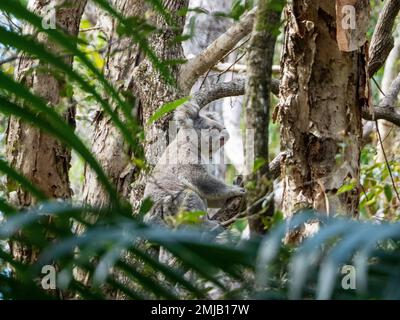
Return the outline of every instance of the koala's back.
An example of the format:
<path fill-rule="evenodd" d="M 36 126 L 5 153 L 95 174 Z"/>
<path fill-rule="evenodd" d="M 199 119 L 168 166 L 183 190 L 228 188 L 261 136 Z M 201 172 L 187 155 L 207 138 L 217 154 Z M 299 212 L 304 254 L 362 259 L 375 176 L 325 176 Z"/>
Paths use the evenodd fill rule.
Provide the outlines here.
<path fill-rule="evenodd" d="M 180 171 L 182 171 L 175 165 L 157 165 L 152 173 L 149 178 L 144 193 L 144 197 L 151 197 L 154 202 L 159 200 L 168 195 L 172 196 L 182 191 L 186 187 L 182 182 Z"/>
<path fill-rule="evenodd" d="M 159 160 L 148 180 L 145 190 L 144 197 L 150 197 L 155 202 L 156 202 L 167 196 L 177 196 L 186 189 L 191 189 L 188 183 L 194 175 L 198 174 L 205 170 L 201 164 L 196 164 L 192 163 L 192 160 L 186 159 L 186 153 L 181 151 L 183 148 L 175 139 L 167 148 Z M 182 153 L 176 153 L 179 148 Z"/>
<path fill-rule="evenodd" d="M 154 204 L 152 209 L 148 216 L 156 216 L 157 220 L 168 214 L 175 214 L 181 211 L 207 211 L 208 200 L 212 201 L 231 196 L 235 194 L 235 190 L 231 191 L 225 184 L 218 180 L 209 172 L 207 164 L 212 153 L 219 149 L 229 138 L 229 134 L 223 125 L 210 117 L 199 115 L 200 108 L 196 105 L 190 103 L 178 109 L 174 113 L 180 129 L 177 135 L 162 155 L 149 179 L 145 189 L 144 197 L 152 200 Z"/>

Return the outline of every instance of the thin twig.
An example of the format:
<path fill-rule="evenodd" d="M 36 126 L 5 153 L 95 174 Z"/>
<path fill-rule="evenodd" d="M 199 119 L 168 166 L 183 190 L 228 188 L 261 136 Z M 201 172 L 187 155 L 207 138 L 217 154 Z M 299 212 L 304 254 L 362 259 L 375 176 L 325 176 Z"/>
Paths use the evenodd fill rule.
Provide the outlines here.
<path fill-rule="evenodd" d="M 382 95 L 385 96 L 385 94 L 378 83 L 374 77 L 372 77 L 372 79 L 375 84 Z"/>
<path fill-rule="evenodd" d="M 267 201 L 268 204 L 272 201 L 274 197 L 274 193 L 272 192 L 264 196 L 259 199 L 248 208 L 245 210 L 239 213 L 230 219 L 221 223 L 220 225 L 224 227 L 226 227 L 238 220 L 242 218 L 249 217 L 255 217 L 255 216 L 263 214 L 263 212 L 256 212 L 249 215 L 247 215 L 253 211 L 258 205 L 265 201 Z"/>
<path fill-rule="evenodd" d="M 14 55 L 12 56 L 11 56 L 2 60 L 0 60 L 0 66 L 4 65 L 4 64 L 12 62 L 20 57 L 18 56 L 20 55 Z"/>
<path fill-rule="evenodd" d="M 385 149 L 383 145 L 383 141 L 379 128 L 378 121 L 373 115 L 373 120 L 376 128 L 377 134 L 381 148 L 385 161 L 391 180 L 392 185 L 398 199 L 400 203 L 400 196 L 396 186 L 395 183 L 393 175 L 387 156 Z M 387 96 L 386 95 L 380 87 L 376 80 L 372 77 L 373 80 L 377 86 L 379 90 L 384 97 L 384 103 L 385 101 Z M 394 94 L 393 93 L 391 89 L 389 95 L 390 95 Z M 396 83 L 396 80 L 393 82 Z M 392 86 L 394 86 L 393 83 Z M 396 90 L 396 88 L 393 89 Z"/>
<path fill-rule="evenodd" d="M 392 184 L 393 187 L 397 197 L 400 203 L 400 196 L 396 186 L 395 183 L 391 168 L 389 163 L 388 160 L 385 150 L 383 146 L 383 143 L 379 128 L 377 120 L 374 120 L 377 132 L 378 138 L 380 142 L 381 147 L 383 156 L 384 156 L 385 162 L 388 169 Z"/>
<path fill-rule="evenodd" d="M 217 82 L 220 80 L 221 76 L 230 71 L 230 69 L 234 67 L 246 54 L 246 52 L 241 55 L 241 56 L 236 59 L 235 60 L 228 68 L 223 71 L 218 75 Z"/>
<path fill-rule="evenodd" d="M 379 84 L 373 76 L 372 79 L 375 84 L 382 95 L 385 96 L 385 94 Z M 389 131 L 386 135 L 382 140 L 383 141 L 381 142 L 387 141 L 386 140 L 389 136 L 393 130 L 393 122 L 392 125 Z M 381 143 L 382 147 L 384 145 Z"/>
<path fill-rule="evenodd" d="M 92 27 L 90 28 L 84 29 L 80 29 L 79 32 L 88 32 L 102 29 L 99 27 Z"/>
<path fill-rule="evenodd" d="M 244 45 L 251 39 L 249 38 L 245 40 L 242 43 L 231 50 L 224 56 L 219 60 L 212 66 L 209 68 L 200 86 L 199 91 L 204 85 L 206 80 L 214 65 L 219 63 L 220 62 L 221 62 L 232 53 L 237 50 L 241 48 Z"/>

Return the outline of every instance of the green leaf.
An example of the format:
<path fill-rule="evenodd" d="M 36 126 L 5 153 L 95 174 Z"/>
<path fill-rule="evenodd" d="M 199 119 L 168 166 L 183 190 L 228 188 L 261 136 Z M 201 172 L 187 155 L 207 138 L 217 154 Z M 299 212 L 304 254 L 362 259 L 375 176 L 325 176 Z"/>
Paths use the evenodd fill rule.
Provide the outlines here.
<path fill-rule="evenodd" d="M 121 26 L 121 31 L 132 38 L 140 47 L 143 52 L 149 59 L 154 66 L 160 73 L 168 84 L 175 85 L 176 82 L 167 66 L 162 63 L 155 53 L 151 48 L 145 36 L 139 32 L 140 30 L 135 23 L 128 19 L 130 18 L 125 18 L 122 14 L 116 11 L 107 1 L 103 0 L 92 0 L 96 3 L 104 10 L 112 16 L 117 19 L 117 20 Z M 153 4 L 159 12 L 165 12 L 157 3 L 153 2 Z"/>
<path fill-rule="evenodd" d="M 165 21 L 171 26 L 176 26 L 176 24 L 170 13 L 164 6 L 162 1 L 160 0 L 145 0 L 145 2 L 149 3 L 155 10 L 156 12 L 160 13 L 160 15 L 164 17 Z"/>
<path fill-rule="evenodd" d="M 116 266 L 123 270 L 127 276 L 137 280 L 141 285 L 146 290 L 153 293 L 156 297 L 160 297 L 165 298 L 171 300 L 177 300 L 178 298 L 174 292 L 170 291 L 151 278 L 144 275 L 140 272 L 138 272 L 136 268 L 123 261 L 119 261 Z"/>
<path fill-rule="evenodd" d="M 242 4 L 242 0 L 235 0 L 233 3 L 230 15 L 234 20 L 239 20 L 239 19 L 246 10 L 247 8 L 246 4 Z"/>
<path fill-rule="evenodd" d="M 253 168 L 253 172 L 256 172 L 260 170 L 267 162 L 264 158 L 258 158 L 254 161 Z"/>
<path fill-rule="evenodd" d="M 177 215 L 173 217 L 173 224 L 176 226 L 191 224 L 200 224 L 202 220 L 202 219 L 206 214 L 205 212 L 201 211 L 191 211 L 189 212 L 182 212 Z"/>
<path fill-rule="evenodd" d="M 185 97 L 169 103 L 165 104 L 158 109 L 150 118 L 147 124 L 148 125 L 152 124 L 153 123 L 161 118 L 168 113 L 173 111 L 179 107 L 180 106 L 189 101 L 191 97 Z"/>
<path fill-rule="evenodd" d="M 388 202 L 392 201 L 393 197 L 393 193 L 392 188 L 390 185 L 386 184 L 384 187 L 384 193 L 386 198 Z"/>
<path fill-rule="evenodd" d="M 137 257 L 141 259 L 147 264 L 153 268 L 161 273 L 171 281 L 178 284 L 182 285 L 185 289 L 194 294 L 199 298 L 204 298 L 205 296 L 204 292 L 195 287 L 192 283 L 185 279 L 185 277 L 172 268 L 165 265 L 161 263 L 157 260 L 153 258 L 148 254 L 144 252 L 138 248 L 133 247 L 128 251 Z"/>
<path fill-rule="evenodd" d="M 147 198 L 143 200 L 139 210 L 139 216 L 142 217 L 147 213 L 150 211 L 153 206 L 154 203 L 153 202 L 150 198 Z"/>
<path fill-rule="evenodd" d="M 338 195 L 351 191 L 355 188 L 355 182 L 350 182 L 352 183 L 345 184 L 341 186 L 337 192 L 337 196 Z"/>

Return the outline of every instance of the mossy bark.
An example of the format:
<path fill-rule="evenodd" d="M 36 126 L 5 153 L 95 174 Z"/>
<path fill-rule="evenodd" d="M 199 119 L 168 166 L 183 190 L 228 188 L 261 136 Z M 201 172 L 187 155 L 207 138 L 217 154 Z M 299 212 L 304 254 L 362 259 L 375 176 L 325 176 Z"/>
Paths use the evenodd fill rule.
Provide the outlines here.
<path fill-rule="evenodd" d="M 268 164 L 269 160 L 268 144 L 269 140 L 268 133 L 270 114 L 270 97 L 273 59 L 274 55 L 276 39 L 278 33 L 282 9 L 273 5 L 278 3 L 273 0 L 261 0 L 258 4 L 258 9 L 249 45 L 248 54 L 246 92 L 244 105 L 245 115 L 245 124 L 247 130 L 254 130 L 254 145 L 250 145 L 252 150 L 247 149 L 246 154 L 253 154 L 257 162 L 261 161 Z M 267 165 L 263 165 L 248 176 L 245 184 L 247 193 L 246 200 L 249 208 L 261 198 L 272 191 L 273 187 L 273 181 L 270 177 Z M 251 233 L 264 233 L 265 229 L 264 218 L 273 214 L 274 208 L 272 200 L 264 207 L 261 205 L 251 210 L 249 219 L 250 229 Z"/>

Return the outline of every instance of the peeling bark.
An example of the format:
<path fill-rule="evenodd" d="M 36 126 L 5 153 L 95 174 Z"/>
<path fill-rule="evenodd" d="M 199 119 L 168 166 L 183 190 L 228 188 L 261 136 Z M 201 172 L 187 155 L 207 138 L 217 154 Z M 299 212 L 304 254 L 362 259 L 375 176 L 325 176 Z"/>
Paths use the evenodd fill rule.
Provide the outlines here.
<path fill-rule="evenodd" d="M 340 52 L 336 38 L 335 2 L 331 1 L 304 1 L 294 0 L 292 5 L 287 6 L 284 50 L 281 62 L 282 74 L 280 93 L 279 117 L 281 126 L 281 149 L 287 152 L 282 168 L 282 175 L 284 183 L 283 208 L 286 218 L 290 218 L 297 210 L 310 208 L 329 214 L 343 213 L 352 216 L 358 216 L 360 162 L 360 154 L 362 138 L 361 108 L 368 104 L 366 75 L 365 48 L 352 52 Z M 354 184 L 352 190 L 338 195 L 338 190 L 345 184 Z M 362 10 L 370 10 L 367 6 Z"/>
<path fill-rule="evenodd" d="M 367 39 L 366 34 L 368 30 L 369 22 L 369 10 L 365 10 L 369 1 L 370 0 L 336 0 L 336 14 L 337 40 L 339 48 L 342 51 L 349 52 L 357 50 L 364 45 Z"/>
<path fill-rule="evenodd" d="M 132 153 L 120 131 L 111 120 L 109 115 L 104 112 L 99 105 L 93 125 L 91 141 L 92 152 L 96 158 L 111 182 L 122 198 L 128 200 L 131 190 L 131 185 L 137 169 L 131 162 Z M 127 96 L 133 96 L 133 69 L 140 63 L 141 55 L 139 45 L 135 43 L 132 38 L 118 35 L 117 30 L 117 21 L 98 9 L 100 15 L 97 21 L 97 26 L 107 35 L 108 43 L 107 54 L 105 58 L 104 73 L 105 77 L 114 88 Z M 84 183 L 82 192 L 83 202 L 97 208 L 103 208 L 109 206 L 110 200 L 107 192 L 97 177 L 96 173 L 86 164 L 84 174 Z M 122 13 L 125 17 L 134 16 L 138 17 L 143 16 L 147 8 L 143 1 L 131 0 L 113 0 L 109 3 L 118 11 Z M 78 268 L 74 272 L 76 280 L 89 286 L 90 273 Z M 104 290 L 108 296 L 115 299 L 120 293 L 105 286 Z M 84 225 L 77 223 L 75 231 L 78 235 L 85 231 Z M 99 218 L 95 215 L 85 217 L 94 223 Z M 109 101 L 113 107 L 118 108 L 111 98 Z M 135 103 L 132 98 L 132 114 L 135 107 Z M 117 272 L 114 276 L 120 278 L 124 277 Z M 124 119 L 122 112 L 118 110 L 120 118 Z"/>

